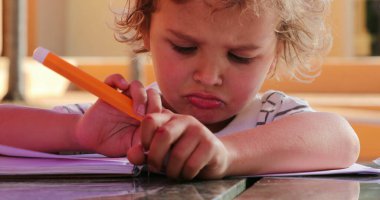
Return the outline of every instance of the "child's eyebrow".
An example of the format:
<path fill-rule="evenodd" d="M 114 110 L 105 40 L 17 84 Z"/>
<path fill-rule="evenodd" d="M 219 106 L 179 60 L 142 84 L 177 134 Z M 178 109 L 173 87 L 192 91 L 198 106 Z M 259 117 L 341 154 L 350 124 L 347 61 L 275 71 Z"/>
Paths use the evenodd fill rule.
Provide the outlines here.
<path fill-rule="evenodd" d="M 181 39 L 192 42 L 200 44 L 203 43 L 198 39 L 194 38 L 194 37 L 178 31 L 171 29 L 167 29 L 168 32 L 178 38 Z M 234 51 L 251 51 L 256 50 L 262 47 L 258 46 L 260 45 L 252 44 L 245 44 L 241 45 L 232 45 L 228 48 Z"/>
<path fill-rule="evenodd" d="M 180 39 L 186 40 L 188 41 L 200 43 L 199 39 L 197 39 L 192 36 L 188 35 L 184 33 L 182 33 L 178 31 L 172 29 L 168 29 L 168 32 Z"/>
<path fill-rule="evenodd" d="M 249 44 L 247 45 L 238 45 L 234 47 L 231 48 L 231 50 L 236 51 L 248 51 L 248 50 L 250 51 L 259 49 L 261 47 L 258 45 L 253 44 Z"/>

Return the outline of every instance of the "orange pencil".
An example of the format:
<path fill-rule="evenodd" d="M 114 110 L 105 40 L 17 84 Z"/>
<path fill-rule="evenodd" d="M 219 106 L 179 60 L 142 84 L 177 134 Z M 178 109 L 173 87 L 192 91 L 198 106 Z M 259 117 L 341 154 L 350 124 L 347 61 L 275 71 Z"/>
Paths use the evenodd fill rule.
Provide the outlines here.
<path fill-rule="evenodd" d="M 132 107 L 132 100 L 128 97 L 124 95 L 108 85 L 100 81 L 87 73 L 72 65 L 56 55 L 52 53 L 48 50 L 41 47 L 35 49 L 33 54 L 33 58 L 44 65 L 63 76 L 75 84 L 90 92 L 114 107 L 119 110 L 132 117 L 140 121 L 142 120 L 142 116 L 136 115 Z"/>

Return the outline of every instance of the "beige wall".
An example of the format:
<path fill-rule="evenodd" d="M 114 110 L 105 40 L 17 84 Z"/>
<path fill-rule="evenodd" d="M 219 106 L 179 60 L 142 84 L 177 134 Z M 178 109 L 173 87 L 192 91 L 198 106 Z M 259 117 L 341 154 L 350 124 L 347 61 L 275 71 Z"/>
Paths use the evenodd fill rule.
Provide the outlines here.
<path fill-rule="evenodd" d="M 36 22 L 37 26 L 36 35 L 36 45 L 41 45 L 51 49 L 62 55 L 71 56 L 124 56 L 126 53 L 126 46 L 115 41 L 113 37 L 113 32 L 109 26 L 113 21 L 113 15 L 109 8 L 123 8 L 125 1 L 121 0 L 37 0 L 37 13 Z M 366 55 L 368 52 L 369 37 L 365 30 L 363 22 L 364 18 L 364 0 L 333 0 L 332 10 L 329 22 L 333 30 L 334 40 L 334 44 L 330 55 L 348 57 L 356 55 Z"/>
<path fill-rule="evenodd" d="M 365 0 L 334 0 L 332 4 L 332 10 L 329 22 L 332 28 L 334 38 L 334 42 L 332 50 L 330 56 L 341 56 L 348 57 L 358 55 L 369 55 L 369 51 L 370 39 L 369 35 L 365 29 Z"/>
<path fill-rule="evenodd" d="M 113 16 L 110 10 L 110 4 L 114 7 L 118 7 L 121 1 L 109 0 L 49 0 L 36 0 L 36 7 L 36 28 L 35 33 L 36 37 L 34 42 L 36 46 L 43 46 L 52 50 L 61 55 L 70 56 L 123 56 L 125 52 L 125 45 L 114 41 L 112 29 L 108 26 L 113 23 Z"/>
<path fill-rule="evenodd" d="M 330 55 L 333 56 L 340 56 L 353 54 L 352 53 L 349 48 L 352 44 L 350 38 L 351 38 L 351 34 L 349 34 L 349 30 L 351 27 L 349 23 L 346 23 L 346 21 L 351 21 L 353 15 L 347 12 L 351 10 L 351 6 L 348 5 L 354 0 L 335 0 L 337 1 L 332 1 L 332 6 L 331 15 L 329 21 L 330 24 L 333 32 L 334 41 L 332 49 Z"/>
<path fill-rule="evenodd" d="M 35 12 L 36 16 L 35 29 L 34 36 L 37 38 L 34 38 L 35 44 L 37 46 L 42 46 L 51 50 L 59 54 L 65 53 L 66 49 L 66 39 L 65 34 L 66 27 L 65 10 L 66 10 L 65 1 L 57 0 L 37 0 L 35 7 L 37 11 Z"/>
<path fill-rule="evenodd" d="M 106 0 L 65 0 L 67 4 L 67 35 L 68 40 L 66 42 L 67 46 L 66 49 L 68 54 L 77 56 L 86 55 L 105 56 L 124 55 L 126 45 L 116 42 L 113 36 L 113 32 L 110 27 L 113 26 L 113 15 L 110 6 L 113 8 L 118 6 L 114 4 L 124 1 Z"/>
<path fill-rule="evenodd" d="M 371 38 L 366 28 L 365 19 L 366 21 L 365 15 L 366 9 L 365 4 L 365 0 L 355 0 L 354 7 L 355 5 L 355 20 L 354 25 L 355 23 L 354 32 L 355 35 L 354 42 L 355 55 L 361 56 L 370 55 L 371 53 L 370 45 L 371 43 Z"/>

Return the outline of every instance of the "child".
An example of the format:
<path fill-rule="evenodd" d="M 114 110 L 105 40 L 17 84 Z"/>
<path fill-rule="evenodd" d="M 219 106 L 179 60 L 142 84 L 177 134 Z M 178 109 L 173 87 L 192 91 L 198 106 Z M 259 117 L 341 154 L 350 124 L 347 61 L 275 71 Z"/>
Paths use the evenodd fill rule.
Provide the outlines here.
<path fill-rule="evenodd" d="M 140 123 L 119 112 L 99 99 L 89 110 L 59 107 L 66 112 L 60 112 L 10 106 L 0 107 L 2 130 L 0 136 L 0 143 L 43 151 L 84 150 L 99 152 L 109 156 L 121 156 L 126 154 L 133 164 L 147 163 L 151 171 L 156 172 L 164 170 L 170 178 L 191 179 L 196 177 L 210 179 L 221 178 L 225 176 L 344 168 L 356 161 L 359 151 L 358 137 L 346 120 L 334 114 L 315 112 L 306 102 L 277 91 L 270 91 L 258 95 L 260 87 L 268 76 L 288 75 L 292 78 L 301 79 L 308 76 L 307 72 L 314 70 L 309 67 L 321 58 L 330 47 L 330 35 L 323 22 L 330 4 L 328 0 L 303 1 L 217 0 L 194 0 L 190 1 L 166 0 L 137 0 L 133 6 L 128 0 L 129 10 L 118 21 L 117 39 L 139 45 L 136 52 L 150 52 L 155 71 L 157 83 L 145 90 L 141 83 L 135 81 L 128 84 L 120 75 L 112 75 L 106 79 L 106 83 L 121 90 L 132 98 L 136 112 L 146 116 Z"/>

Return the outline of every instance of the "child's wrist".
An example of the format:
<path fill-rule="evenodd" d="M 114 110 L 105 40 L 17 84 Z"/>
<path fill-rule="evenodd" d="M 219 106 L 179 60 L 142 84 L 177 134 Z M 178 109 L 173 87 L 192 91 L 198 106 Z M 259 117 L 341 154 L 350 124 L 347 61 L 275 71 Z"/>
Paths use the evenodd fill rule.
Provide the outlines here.
<path fill-rule="evenodd" d="M 234 168 L 234 163 L 238 163 L 236 162 L 238 155 L 238 154 L 235 150 L 235 149 L 231 143 L 232 142 L 227 139 L 228 138 L 223 137 L 219 138 L 225 147 L 226 149 L 227 154 L 227 158 L 226 169 L 224 173 L 224 176 L 228 176 L 235 175 Z"/>
<path fill-rule="evenodd" d="M 81 130 L 80 126 L 81 120 L 82 115 L 77 115 L 79 116 L 74 117 L 73 121 L 74 119 L 73 125 L 71 130 L 69 130 L 68 137 L 69 144 L 69 148 L 70 150 L 88 152 L 92 152 L 93 150 L 87 147 L 82 143 L 80 138 L 81 134 Z"/>

